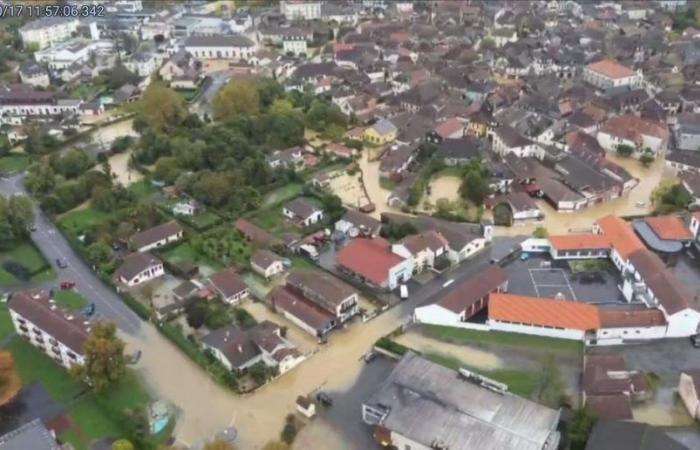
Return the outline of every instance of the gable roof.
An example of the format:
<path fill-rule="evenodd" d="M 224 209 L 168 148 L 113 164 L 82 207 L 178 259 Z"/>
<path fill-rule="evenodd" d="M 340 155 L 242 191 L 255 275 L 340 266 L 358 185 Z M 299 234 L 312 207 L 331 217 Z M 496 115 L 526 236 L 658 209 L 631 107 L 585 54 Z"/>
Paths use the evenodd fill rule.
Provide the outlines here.
<path fill-rule="evenodd" d="M 602 419 L 597 421 L 588 439 L 586 446 L 586 450 L 689 450 L 686 446 L 672 438 L 661 429 L 647 424 L 634 422 L 616 421 Z"/>
<path fill-rule="evenodd" d="M 187 47 L 250 47 L 255 46 L 253 42 L 245 36 L 235 34 L 233 35 L 191 36 L 187 37 L 184 44 Z"/>
<path fill-rule="evenodd" d="M 147 252 L 135 252 L 124 257 L 122 263 L 115 273 L 118 277 L 130 280 L 145 270 L 155 265 L 162 264 L 162 263 L 159 259 Z"/>
<path fill-rule="evenodd" d="M 453 288 L 449 293 L 438 300 L 435 303 L 457 314 L 464 311 L 507 281 L 507 272 L 498 265 L 490 265 L 476 273 Z"/>
<path fill-rule="evenodd" d="M 675 215 L 669 215 L 665 216 L 656 216 L 648 217 L 644 219 L 646 223 L 659 238 L 666 240 L 692 240 L 693 236 L 691 232 L 680 217 Z"/>
<path fill-rule="evenodd" d="M 306 299 L 316 304 L 320 307 L 334 314 L 336 309 L 345 300 L 352 295 L 356 294 L 356 290 L 349 285 L 337 278 L 327 273 L 313 270 L 292 270 L 287 277 L 286 281 L 287 285 L 296 289 L 301 292 Z"/>
<path fill-rule="evenodd" d="M 133 235 L 130 240 L 133 246 L 137 249 L 150 245 L 182 232 L 184 230 L 177 222 L 173 220 L 139 232 Z"/>
<path fill-rule="evenodd" d="M 659 256 L 644 248 L 632 253 L 629 257 L 629 261 L 640 274 L 648 287 L 652 291 L 668 314 L 672 315 L 689 307 L 690 297 L 679 280 L 666 268 L 666 266 Z"/>
<path fill-rule="evenodd" d="M 283 258 L 271 251 L 264 249 L 258 249 L 252 256 L 250 262 L 263 269 L 266 269 L 276 262 L 282 260 Z"/>
<path fill-rule="evenodd" d="M 498 293 L 491 293 L 489 297 L 489 310 L 488 314 L 490 320 L 528 324 L 540 326 L 556 327 L 586 331 L 600 328 L 601 324 L 597 307 L 588 304 L 571 301 L 567 301 Z"/>
<path fill-rule="evenodd" d="M 240 275 L 233 269 L 228 269 L 212 275 L 209 279 L 213 287 L 218 290 L 223 297 L 227 299 L 241 293 L 248 289 L 247 285 Z"/>
<path fill-rule="evenodd" d="M 298 217 L 305 219 L 311 216 L 316 212 L 322 210 L 316 207 L 312 202 L 307 199 L 303 197 L 298 197 L 284 204 L 284 208 L 291 212 Z"/>
<path fill-rule="evenodd" d="M 430 230 L 425 232 L 404 237 L 400 242 L 403 245 L 415 256 L 418 253 L 428 249 L 435 251 L 448 246 L 448 242 L 440 234 L 434 230 Z"/>
<path fill-rule="evenodd" d="M 346 246 L 336 253 L 336 262 L 337 264 L 363 276 L 377 285 L 383 285 L 387 280 L 389 270 L 404 261 L 401 257 L 392 252 L 392 246 L 390 242 L 382 238 L 378 237 L 373 239 L 358 238 L 354 239 Z"/>
<path fill-rule="evenodd" d="M 609 215 L 599 219 L 596 222 L 602 232 L 608 239 L 612 247 L 616 249 L 621 256 L 626 259 L 634 252 L 645 248 L 643 243 L 637 236 L 630 225 L 622 219 L 613 215 Z"/>
<path fill-rule="evenodd" d="M 612 59 L 605 59 L 592 63 L 588 65 L 588 69 L 610 78 L 617 79 L 633 76 L 636 73 L 631 69 L 618 63 L 618 62 Z"/>
<path fill-rule="evenodd" d="M 0 450 L 57 450 L 60 448 L 52 434 L 44 425 L 40 419 L 35 419 L 5 434 L 0 437 Z"/>
<path fill-rule="evenodd" d="M 554 249 L 563 251 L 570 250 L 608 249 L 610 245 L 608 238 L 602 234 L 569 234 L 567 235 L 555 235 L 548 238 L 551 245 Z"/>
<path fill-rule="evenodd" d="M 306 324 L 316 330 L 321 330 L 326 328 L 333 320 L 335 317 L 325 310 L 310 302 L 302 296 L 292 291 L 287 286 L 276 286 L 268 293 L 267 298 L 268 302 L 278 309 L 286 311 Z"/>

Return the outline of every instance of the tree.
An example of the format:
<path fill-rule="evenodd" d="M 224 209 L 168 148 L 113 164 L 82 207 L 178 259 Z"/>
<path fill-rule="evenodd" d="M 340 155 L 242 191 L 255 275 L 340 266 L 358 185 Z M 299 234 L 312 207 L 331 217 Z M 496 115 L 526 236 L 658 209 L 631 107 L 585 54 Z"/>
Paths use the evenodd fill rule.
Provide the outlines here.
<path fill-rule="evenodd" d="M 215 118 L 219 120 L 226 121 L 232 120 L 242 115 L 254 115 L 259 112 L 260 104 L 260 99 L 257 90 L 252 82 L 245 80 L 236 80 L 234 79 L 221 89 L 213 101 L 213 106 Z"/>
<path fill-rule="evenodd" d="M 286 416 L 285 424 L 281 433 L 281 439 L 285 444 L 291 445 L 296 437 L 298 432 L 294 415 L 290 414 Z"/>
<path fill-rule="evenodd" d="M 44 129 L 37 125 L 30 128 L 27 134 L 27 137 L 24 142 L 24 148 L 26 152 L 30 154 L 43 155 L 48 153 L 54 150 L 58 147 L 59 143 L 55 137 L 51 135 Z"/>
<path fill-rule="evenodd" d="M 276 81 L 270 78 L 260 78 L 256 80 L 255 85 L 259 98 L 261 110 L 265 111 L 279 99 L 284 97 L 284 88 Z"/>
<path fill-rule="evenodd" d="M 135 450 L 135 448 L 133 444 L 128 440 L 124 439 L 119 439 L 112 444 L 111 449 L 114 450 Z"/>
<path fill-rule="evenodd" d="M 652 152 L 648 151 L 647 151 L 639 157 L 639 159 L 640 163 L 646 167 L 649 167 L 655 160 L 655 158 Z"/>
<path fill-rule="evenodd" d="M 539 372 L 540 376 L 536 394 L 538 402 L 551 407 L 556 408 L 560 407 L 566 400 L 565 385 L 559 368 L 552 354 L 548 354 L 542 359 Z"/>
<path fill-rule="evenodd" d="M 0 195 L 0 246 L 6 247 L 17 240 L 25 238 L 34 220 L 34 212 L 31 201 L 25 196 L 11 196 L 8 198 Z"/>
<path fill-rule="evenodd" d="M 97 265 L 107 262 L 111 260 L 112 254 L 110 247 L 106 243 L 96 242 L 89 246 L 86 250 L 86 257 L 88 261 L 92 264 Z"/>
<path fill-rule="evenodd" d="M 205 445 L 203 450 L 236 450 L 235 446 L 229 442 L 222 439 L 215 439 Z"/>
<path fill-rule="evenodd" d="M 652 202 L 655 206 L 654 212 L 658 214 L 666 214 L 681 210 L 686 209 L 693 199 L 691 195 L 681 183 L 672 184 L 664 183 L 656 188 L 652 193 L 651 198 Z"/>
<path fill-rule="evenodd" d="M 116 336 L 116 326 L 110 322 L 98 322 L 92 329 L 82 348 L 86 359 L 82 366 L 75 366 L 72 370 L 75 376 L 84 381 L 96 391 L 100 392 L 123 379 L 126 372 L 126 358 L 124 354 L 125 343 Z"/>
<path fill-rule="evenodd" d="M 589 436 L 597 420 L 594 414 L 586 407 L 576 410 L 572 418 L 568 428 L 568 433 L 571 450 L 584 450 Z"/>
<path fill-rule="evenodd" d="M 156 131 L 166 131 L 171 130 L 180 125 L 187 115 L 187 111 L 183 99 L 173 90 L 164 85 L 160 82 L 154 81 L 148 87 L 144 93 L 140 101 L 136 103 L 134 107 L 139 115 L 147 126 Z M 136 121 L 134 125 L 136 128 Z"/>
<path fill-rule="evenodd" d="M 186 320 L 189 326 L 194 329 L 199 329 L 205 324 L 207 316 L 206 306 L 201 302 L 196 301 L 191 303 L 186 307 L 185 312 L 186 316 Z"/>
<path fill-rule="evenodd" d="M 71 149 L 62 156 L 56 155 L 52 155 L 51 164 L 55 171 L 67 178 L 74 178 L 82 174 L 92 166 L 92 162 L 88 156 L 84 151 L 77 149 Z"/>
<path fill-rule="evenodd" d="M 534 236 L 532 237 L 543 239 L 548 237 L 548 231 L 545 227 L 541 226 L 537 226 L 539 227 L 536 227 L 532 234 Z"/>
<path fill-rule="evenodd" d="M 490 188 L 487 180 L 483 175 L 480 170 L 468 170 L 465 174 L 461 185 L 459 189 L 460 195 L 464 198 L 472 201 L 477 206 L 482 205 L 484 201 L 490 193 Z"/>
<path fill-rule="evenodd" d="M 175 181 L 182 172 L 177 158 L 164 156 L 158 159 L 155 166 L 154 175 L 155 178 L 169 184 L 175 183 Z"/>
<path fill-rule="evenodd" d="M 629 145 L 621 144 L 616 147 L 616 149 L 617 153 L 622 157 L 627 157 L 631 156 L 634 152 L 634 148 Z"/>
<path fill-rule="evenodd" d="M 482 51 L 489 50 L 493 50 L 496 48 L 496 44 L 494 39 L 490 37 L 485 37 L 480 41 L 479 48 Z"/>
<path fill-rule="evenodd" d="M 119 59 L 109 73 L 108 81 L 110 88 L 114 90 L 119 88 L 126 84 L 136 84 L 140 81 L 140 77 L 132 72 L 127 68 L 124 65 Z"/>

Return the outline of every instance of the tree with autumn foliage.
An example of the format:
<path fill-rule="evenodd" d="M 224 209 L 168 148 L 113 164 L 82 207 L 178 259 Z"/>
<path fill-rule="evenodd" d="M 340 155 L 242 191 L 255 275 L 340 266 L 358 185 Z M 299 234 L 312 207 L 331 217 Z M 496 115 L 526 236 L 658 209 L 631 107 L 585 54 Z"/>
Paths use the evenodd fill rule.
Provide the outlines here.
<path fill-rule="evenodd" d="M 124 353 L 125 343 L 116 336 L 116 326 L 110 322 L 98 322 L 93 327 L 83 347 L 85 361 L 83 365 L 74 367 L 72 371 L 75 376 L 89 385 L 97 392 L 102 391 L 108 387 L 121 381 L 126 373 L 126 358 Z"/>

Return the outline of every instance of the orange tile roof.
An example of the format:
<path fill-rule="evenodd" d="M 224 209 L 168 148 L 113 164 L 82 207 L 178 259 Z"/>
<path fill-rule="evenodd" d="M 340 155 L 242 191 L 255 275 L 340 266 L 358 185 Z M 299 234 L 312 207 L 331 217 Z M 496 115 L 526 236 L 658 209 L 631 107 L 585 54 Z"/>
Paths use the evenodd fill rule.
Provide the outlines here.
<path fill-rule="evenodd" d="M 577 250 L 610 248 L 610 242 L 606 235 L 598 234 L 571 234 L 569 235 L 564 235 L 550 236 L 549 240 L 552 247 L 558 250 Z"/>
<path fill-rule="evenodd" d="M 693 236 L 691 232 L 680 217 L 673 215 L 666 216 L 646 217 L 645 222 L 660 239 L 669 240 L 692 240 Z"/>
<path fill-rule="evenodd" d="M 616 116 L 609 119 L 601 126 L 600 131 L 614 136 L 633 141 L 638 145 L 643 145 L 644 141 L 643 136 L 652 136 L 665 141 L 669 136 L 669 132 L 666 126 L 654 121 L 645 119 L 631 114 L 623 114 L 625 115 Z"/>
<path fill-rule="evenodd" d="M 605 59 L 588 65 L 588 68 L 602 75 L 615 79 L 623 78 L 632 76 L 636 73 L 631 69 L 622 65 L 613 59 Z"/>
<path fill-rule="evenodd" d="M 616 249 L 621 256 L 626 259 L 633 253 L 638 250 L 646 248 L 637 236 L 630 225 L 622 219 L 616 216 L 608 215 L 598 220 L 597 223 L 600 228 L 609 241 L 612 247 Z"/>
<path fill-rule="evenodd" d="M 565 301 L 498 293 L 492 293 L 489 297 L 488 315 L 490 320 L 502 321 L 568 329 L 584 330 L 598 329 L 601 325 L 598 308 L 592 305 L 570 301 Z"/>

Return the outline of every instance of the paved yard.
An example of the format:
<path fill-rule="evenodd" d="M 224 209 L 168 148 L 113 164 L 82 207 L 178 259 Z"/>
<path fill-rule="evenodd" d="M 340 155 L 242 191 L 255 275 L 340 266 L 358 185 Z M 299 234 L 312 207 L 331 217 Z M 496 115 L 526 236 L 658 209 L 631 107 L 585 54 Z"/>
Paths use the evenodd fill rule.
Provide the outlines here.
<path fill-rule="evenodd" d="M 515 294 L 548 298 L 552 298 L 560 294 L 566 299 L 595 304 L 611 304 L 618 305 L 624 303 L 624 299 L 618 287 L 619 276 L 612 268 L 602 273 L 602 279 L 591 282 L 586 282 L 573 275 L 566 262 L 558 261 L 551 261 L 548 257 L 534 254 L 530 254 L 530 258 L 524 261 L 517 259 L 504 267 L 508 274 L 509 282 L 508 291 Z M 545 266 L 547 262 L 551 262 L 551 267 Z"/>

